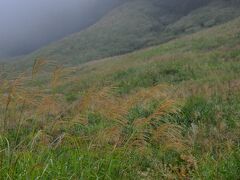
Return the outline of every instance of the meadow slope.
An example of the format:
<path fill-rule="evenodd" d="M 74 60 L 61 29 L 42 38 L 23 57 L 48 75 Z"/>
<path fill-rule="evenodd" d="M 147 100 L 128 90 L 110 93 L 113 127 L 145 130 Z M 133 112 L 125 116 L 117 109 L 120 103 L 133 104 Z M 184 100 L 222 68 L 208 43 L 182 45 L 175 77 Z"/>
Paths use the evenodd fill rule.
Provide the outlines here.
<path fill-rule="evenodd" d="M 185 36 L 161 45 L 145 49 L 121 56 L 96 61 L 73 67 L 66 67 L 41 59 L 36 60 L 31 71 L 19 74 L 18 78 L 9 80 L 8 73 L 0 73 L 0 118 L 1 122 L 0 151 L 0 179 L 149 179 L 239 179 L 240 161 L 240 116 L 239 112 L 240 104 L 240 17 L 230 22 L 190 35 Z"/>
<path fill-rule="evenodd" d="M 176 3 L 176 0 L 167 1 L 149 0 L 130 0 L 117 7 L 107 14 L 103 18 L 87 29 L 69 36 L 59 41 L 53 43 L 23 58 L 24 62 L 18 64 L 18 66 L 23 65 L 32 64 L 33 60 L 37 58 L 44 58 L 48 60 L 56 61 L 65 65 L 73 65 L 84 63 L 90 61 L 123 54 L 134 51 L 141 48 L 159 44 L 183 35 L 188 34 L 220 24 L 231 20 L 240 15 L 240 5 L 238 1 L 215 0 L 209 1 L 198 0 L 195 6 L 192 5 L 192 0 L 184 0 L 185 3 Z"/>

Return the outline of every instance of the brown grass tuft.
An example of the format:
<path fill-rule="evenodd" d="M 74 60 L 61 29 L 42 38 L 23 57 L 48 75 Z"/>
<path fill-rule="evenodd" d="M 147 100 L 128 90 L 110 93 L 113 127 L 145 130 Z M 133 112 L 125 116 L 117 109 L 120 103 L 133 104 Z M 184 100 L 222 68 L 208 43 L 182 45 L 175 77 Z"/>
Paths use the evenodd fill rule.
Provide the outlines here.
<path fill-rule="evenodd" d="M 32 69 L 32 79 L 35 78 L 36 74 L 40 72 L 40 71 L 43 67 L 46 63 L 47 65 L 47 61 L 43 59 L 39 58 L 37 58 L 34 62 Z"/>

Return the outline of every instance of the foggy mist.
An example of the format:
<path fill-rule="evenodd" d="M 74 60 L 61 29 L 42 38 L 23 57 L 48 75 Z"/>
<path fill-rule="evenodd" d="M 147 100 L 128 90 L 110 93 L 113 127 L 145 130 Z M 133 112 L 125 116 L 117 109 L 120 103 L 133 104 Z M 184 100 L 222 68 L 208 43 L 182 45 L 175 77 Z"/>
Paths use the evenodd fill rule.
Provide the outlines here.
<path fill-rule="evenodd" d="M 120 0 L 35 0 L 0 0 L 0 57 L 6 57 L 26 54 L 51 42 L 59 39 L 69 34 L 80 31 L 81 29 L 85 28 L 104 15 L 109 10 L 119 3 L 120 3 Z"/>

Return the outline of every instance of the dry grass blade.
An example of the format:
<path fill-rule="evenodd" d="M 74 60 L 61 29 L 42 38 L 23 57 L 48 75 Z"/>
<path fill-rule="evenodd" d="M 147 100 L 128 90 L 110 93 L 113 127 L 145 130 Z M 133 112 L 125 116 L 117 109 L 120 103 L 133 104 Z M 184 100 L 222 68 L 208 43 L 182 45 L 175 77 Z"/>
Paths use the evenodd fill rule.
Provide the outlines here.
<path fill-rule="evenodd" d="M 155 112 L 156 113 L 154 113 L 148 118 L 150 119 L 159 117 L 169 113 L 176 113 L 177 111 L 176 105 L 175 107 L 176 102 L 172 100 L 166 100 L 161 104 L 160 105 Z"/>
<path fill-rule="evenodd" d="M 46 114 L 48 115 L 52 114 L 50 115 L 58 115 L 61 111 L 62 109 L 60 105 L 53 96 L 45 96 L 42 100 L 38 107 L 37 112 L 42 115 Z"/>
<path fill-rule="evenodd" d="M 86 116 L 79 114 L 75 115 L 75 116 L 71 122 L 71 123 L 75 124 L 88 125 L 88 118 Z"/>
<path fill-rule="evenodd" d="M 122 132 L 121 128 L 117 127 L 109 127 L 111 128 L 107 128 L 99 132 L 96 138 L 96 143 L 99 145 L 103 146 L 107 144 L 116 145 L 120 144 L 121 138 L 121 134 Z"/>
<path fill-rule="evenodd" d="M 165 100 L 155 111 L 155 112 L 148 117 L 147 118 L 143 118 L 137 119 L 133 122 L 133 126 L 136 132 L 135 134 L 135 138 L 133 140 L 131 144 L 135 146 L 139 146 L 140 147 L 145 146 L 150 143 L 151 143 L 152 139 L 158 139 L 157 141 L 160 139 L 166 139 L 170 142 L 171 140 L 171 143 L 166 142 L 165 147 L 168 148 L 174 147 L 176 146 L 183 147 L 182 141 L 183 139 L 181 133 L 181 127 L 176 125 L 168 124 L 163 124 L 159 127 L 156 122 L 152 121 L 153 119 L 157 119 L 170 113 L 177 112 L 177 110 L 175 106 L 175 101 L 171 100 Z M 152 127 L 157 127 L 157 129 L 156 129 Z M 180 139 L 176 138 L 180 136 Z"/>
<path fill-rule="evenodd" d="M 51 84 L 52 88 L 56 88 L 56 85 L 57 87 L 59 83 L 63 74 L 64 70 L 63 66 L 57 66 L 54 70 L 52 74 L 51 80 Z"/>
<path fill-rule="evenodd" d="M 41 69 L 46 63 L 47 65 L 47 61 L 43 59 L 39 58 L 40 59 L 36 59 L 34 62 L 34 64 L 32 68 L 32 78 L 36 77 L 35 76 Z"/>
<path fill-rule="evenodd" d="M 10 108 L 10 104 L 15 101 L 16 101 L 17 94 L 17 90 L 21 89 L 23 77 L 24 74 L 22 74 L 15 79 L 16 80 L 7 81 L 6 85 L 2 91 L 3 91 L 3 104 L 4 108 L 3 115 L 4 113 L 3 122 L 3 130 L 6 130 L 8 125 L 8 121 L 7 120 L 8 116 L 8 112 Z"/>
<path fill-rule="evenodd" d="M 180 126 L 168 123 L 167 123 L 160 125 L 153 133 L 153 141 L 158 144 L 159 144 L 166 149 L 171 149 L 180 152 L 184 152 L 182 151 L 188 150 L 188 146 L 186 141 L 182 134 L 182 127 Z"/>
<path fill-rule="evenodd" d="M 129 96 L 125 101 L 127 106 L 131 107 L 139 103 L 144 104 L 145 104 L 154 99 L 157 100 L 166 98 L 166 94 L 164 93 L 165 89 L 167 89 L 168 86 L 164 85 L 158 85 L 147 89 L 143 89 L 138 92 L 137 92 L 133 95 Z"/>

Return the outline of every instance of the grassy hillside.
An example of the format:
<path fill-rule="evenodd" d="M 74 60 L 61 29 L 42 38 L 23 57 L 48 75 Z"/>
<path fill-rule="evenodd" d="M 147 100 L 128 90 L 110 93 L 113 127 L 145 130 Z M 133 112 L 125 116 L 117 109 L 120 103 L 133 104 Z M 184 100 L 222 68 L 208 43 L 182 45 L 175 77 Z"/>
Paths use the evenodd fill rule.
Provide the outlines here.
<path fill-rule="evenodd" d="M 0 118 L 1 122 L 0 151 L 0 179 L 127 179 L 239 179 L 240 141 L 240 117 L 239 113 L 240 99 L 240 17 L 234 21 L 168 42 L 159 46 L 153 47 L 122 56 L 100 60 L 69 68 L 65 68 L 48 63 L 43 60 L 36 61 L 31 73 L 21 74 L 14 80 L 9 80 L 0 75 Z M 50 65 L 52 69 L 51 73 L 44 72 Z"/>
<path fill-rule="evenodd" d="M 44 58 L 48 60 L 54 60 L 66 64 L 78 64 L 93 60 L 104 58 L 129 52 L 152 45 L 161 43 L 180 36 L 184 34 L 192 33 L 227 21 L 239 16 L 240 12 L 239 3 L 235 2 L 222 0 L 212 1 L 195 1 L 197 4 L 191 3 L 194 1 L 185 0 L 181 2 L 176 0 L 166 1 L 146 0 L 131 0 L 116 8 L 105 16 L 98 22 L 89 28 L 81 32 L 74 34 L 48 46 L 26 57 L 28 63 L 32 62 L 32 60 L 38 57 Z"/>

